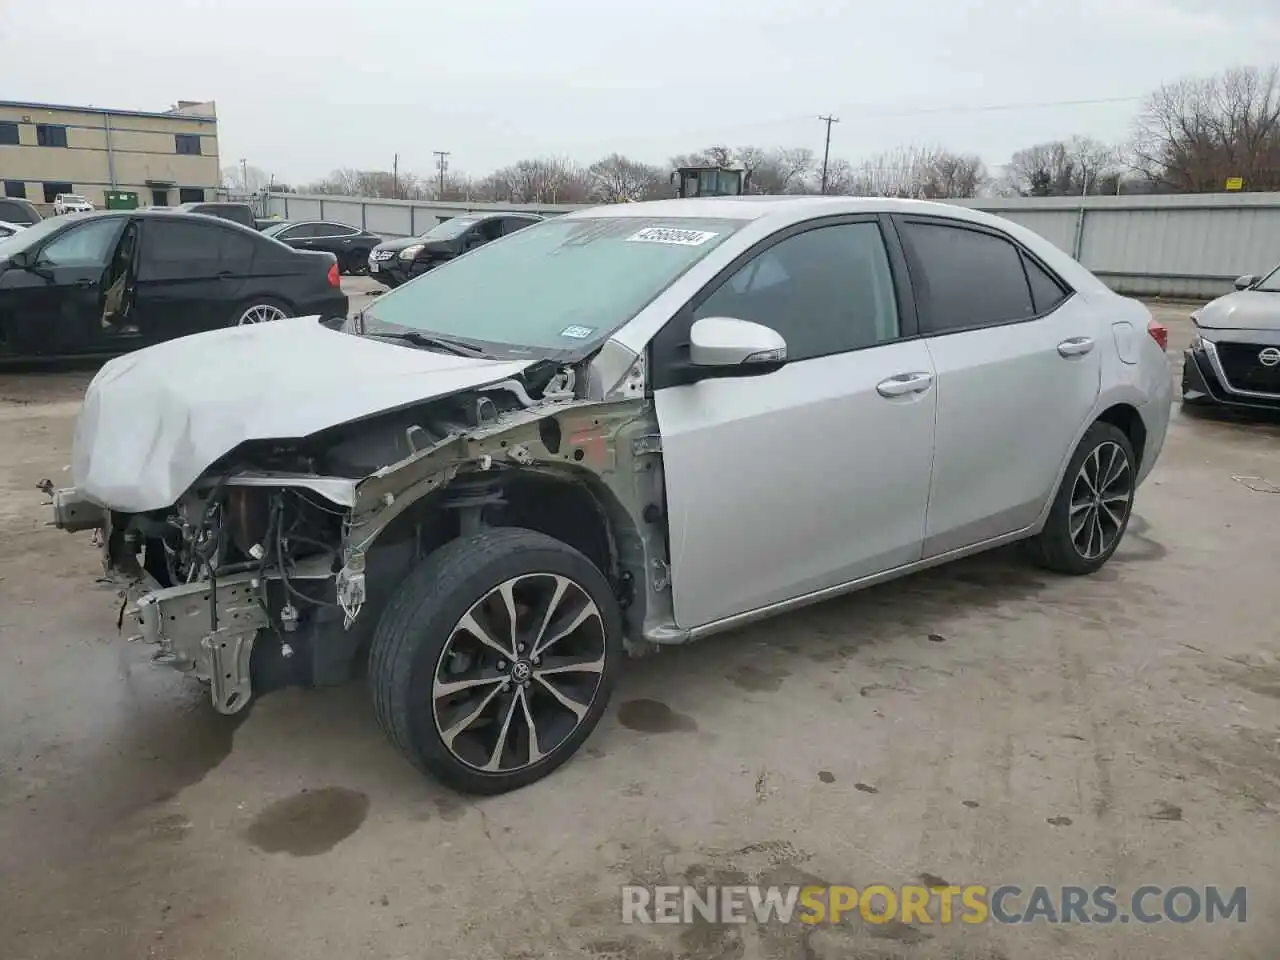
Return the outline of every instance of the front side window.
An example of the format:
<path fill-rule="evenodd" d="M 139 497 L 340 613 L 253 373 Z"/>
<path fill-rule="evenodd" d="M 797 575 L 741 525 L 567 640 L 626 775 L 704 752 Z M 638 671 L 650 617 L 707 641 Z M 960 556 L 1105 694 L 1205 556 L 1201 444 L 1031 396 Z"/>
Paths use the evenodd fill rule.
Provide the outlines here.
<path fill-rule="evenodd" d="M 115 247 L 118 236 L 125 221 L 125 217 L 110 217 L 91 221 L 75 227 L 58 236 L 43 248 L 38 258 L 39 264 L 51 266 L 100 266 L 105 268 Z"/>
<path fill-rule="evenodd" d="M 964 227 L 919 221 L 905 221 L 900 224 L 900 232 L 908 259 L 924 332 L 938 334 L 1028 319 L 1037 314 L 1019 250 L 1013 243 L 989 233 Z"/>
<path fill-rule="evenodd" d="M 803 360 L 890 342 L 899 335 L 899 322 L 893 278 L 879 225 L 870 221 L 821 227 L 793 235 L 767 248 L 726 279 L 694 312 L 693 319 L 715 316 L 754 321 L 777 331 L 788 342 L 788 360 Z"/>
<path fill-rule="evenodd" d="M 484 246 L 440 266 L 382 296 L 364 312 L 367 330 L 389 324 L 494 345 L 493 353 L 556 355 L 594 345 L 635 316 L 647 303 L 743 225 L 735 219 L 608 217 L 604 218 L 556 218 L 532 225 L 499 243 Z"/>

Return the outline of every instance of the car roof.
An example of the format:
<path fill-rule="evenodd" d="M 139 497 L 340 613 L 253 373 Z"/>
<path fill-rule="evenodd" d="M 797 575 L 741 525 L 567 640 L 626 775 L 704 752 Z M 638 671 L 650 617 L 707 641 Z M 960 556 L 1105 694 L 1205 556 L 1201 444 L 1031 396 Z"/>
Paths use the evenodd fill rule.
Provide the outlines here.
<path fill-rule="evenodd" d="M 987 215 L 955 205 L 928 201 L 876 197 L 747 195 L 737 196 L 657 200 L 623 204 L 610 204 L 576 210 L 563 215 L 569 218 L 667 217 L 725 219 L 751 221 L 767 218 L 801 220 L 827 215 L 881 213 L 910 213 L 945 216 L 982 222 Z"/>

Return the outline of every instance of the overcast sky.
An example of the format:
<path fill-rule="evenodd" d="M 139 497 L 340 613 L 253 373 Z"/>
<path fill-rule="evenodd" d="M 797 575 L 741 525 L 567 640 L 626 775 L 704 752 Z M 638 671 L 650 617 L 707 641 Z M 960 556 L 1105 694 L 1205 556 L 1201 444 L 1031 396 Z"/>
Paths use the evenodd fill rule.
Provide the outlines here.
<path fill-rule="evenodd" d="M 478 175 L 526 156 L 556 154 L 587 162 L 614 150 L 653 162 L 712 143 L 823 147 L 819 113 L 835 113 L 831 154 L 854 160 L 904 144 L 937 144 L 982 155 L 994 167 L 1022 146 L 1079 133 L 1115 141 L 1125 136 L 1137 102 L 977 111 L 958 108 L 1133 97 L 1180 76 L 1280 61 L 1280 0 L 813 0 L 377 0 L 67 0 L 51 4 L 0 2 L 0 73 L 3 98 L 160 111 L 179 99 L 217 101 L 223 166 L 242 158 L 285 181 L 306 182 L 339 167 L 388 168 L 398 151 L 401 169 L 430 175 L 436 150 L 450 150 L 451 169 Z"/>

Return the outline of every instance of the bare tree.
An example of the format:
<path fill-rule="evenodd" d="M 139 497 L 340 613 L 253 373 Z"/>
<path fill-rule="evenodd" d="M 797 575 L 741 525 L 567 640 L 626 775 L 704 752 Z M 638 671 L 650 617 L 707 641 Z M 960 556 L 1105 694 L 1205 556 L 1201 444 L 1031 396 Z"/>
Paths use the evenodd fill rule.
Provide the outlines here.
<path fill-rule="evenodd" d="M 270 177 L 261 168 L 251 165 L 228 165 L 222 169 L 222 180 L 225 187 L 237 193 L 250 194 L 258 192 L 266 188 L 270 181 Z"/>
<path fill-rule="evenodd" d="M 1124 166 L 1116 148 L 1088 137 L 1074 136 L 1067 140 L 1050 141 L 1015 152 L 1006 172 L 1014 193 L 1026 196 L 1077 196 L 1087 193 L 1115 193 Z"/>
<path fill-rule="evenodd" d="M 410 173 L 395 173 L 388 171 L 343 168 L 332 172 L 329 176 L 306 187 L 306 192 L 328 195 L 417 200 L 426 198 L 429 194 L 422 178 Z"/>
<path fill-rule="evenodd" d="M 1135 124 L 1133 143 L 1134 165 L 1143 177 L 1162 190 L 1177 192 L 1210 192 L 1224 189 L 1227 178 L 1241 177 L 1247 190 L 1280 189 L 1280 67 L 1232 69 L 1208 78 L 1183 80 L 1160 87 L 1148 97 Z"/>
<path fill-rule="evenodd" d="M 808 182 L 815 168 L 814 152 L 808 148 L 782 148 L 766 149 L 753 146 L 744 146 L 734 151 L 735 159 L 751 172 L 750 193 L 771 195 L 816 192 Z"/>
<path fill-rule="evenodd" d="M 835 158 L 828 162 L 827 191 L 828 195 L 859 195 L 861 191 L 861 186 L 854 167 L 847 159 Z M 806 182 L 806 192 L 816 193 L 820 185 L 811 179 Z"/>
<path fill-rule="evenodd" d="M 674 156 L 670 161 L 672 168 L 687 166 L 711 165 L 720 166 L 730 166 L 738 159 L 733 149 L 723 145 L 713 145 L 696 152 Z"/>
<path fill-rule="evenodd" d="M 524 160 L 495 171 L 477 185 L 477 192 L 487 199 L 500 202 L 523 203 L 582 203 L 588 200 L 592 183 L 588 174 L 566 159 L 555 157 Z"/>
<path fill-rule="evenodd" d="M 987 180 L 986 167 L 976 155 L 956 154 L 938 147 L 909 146 L 875 155 L 852 170 L 852 179 L 848 185 L 854 193 L 864 195 L 932 199 L 973 197 Z"/>
<path fill-rule="evenodd" d="M 586 170 L 591 180 L 590 198 L 595 201 L 609 203 L 638 201 L 666 196 L 671 192 L 667 175 L 661 168 L 629 159 L 621 154 L 614 153 L 595 162 Z"/>

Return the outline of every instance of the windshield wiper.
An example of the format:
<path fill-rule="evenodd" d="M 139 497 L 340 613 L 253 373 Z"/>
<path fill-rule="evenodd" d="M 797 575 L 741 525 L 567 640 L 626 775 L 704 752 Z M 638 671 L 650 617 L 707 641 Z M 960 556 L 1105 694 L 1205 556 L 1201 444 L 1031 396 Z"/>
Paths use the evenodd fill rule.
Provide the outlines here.
<path fill-rule="evenodd" d="M 464 340 L 433 334 L 427 334 L 417 331 L 365 331 L 370 336 L 399 340 L 423 347 L 439 349 L 460 356 L 484 356 L 484 351 L 477 345 Z"/>

